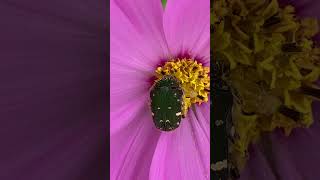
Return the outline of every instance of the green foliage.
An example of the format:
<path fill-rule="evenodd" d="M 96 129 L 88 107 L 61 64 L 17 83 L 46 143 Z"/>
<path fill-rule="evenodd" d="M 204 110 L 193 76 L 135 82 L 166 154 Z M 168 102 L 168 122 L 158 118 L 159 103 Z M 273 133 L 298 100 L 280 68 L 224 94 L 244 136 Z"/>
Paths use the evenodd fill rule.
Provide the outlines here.
<path fill-rule="evenodd" d="M 165 8 L 167 1 L 168 0 L 161 0 L 163 7 Z"/>

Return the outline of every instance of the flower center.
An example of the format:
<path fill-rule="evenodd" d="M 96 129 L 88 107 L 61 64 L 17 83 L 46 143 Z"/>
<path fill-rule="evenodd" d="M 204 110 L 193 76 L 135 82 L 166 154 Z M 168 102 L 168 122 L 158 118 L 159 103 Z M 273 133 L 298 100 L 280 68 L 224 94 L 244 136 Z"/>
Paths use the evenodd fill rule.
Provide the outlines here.
<path fill-rule="evenodd" d="M 193 59 L 182 58 L 184 59 L 171 59 L 162 66 L 157 68 L 155 72 L 156 79 L 150 93 L 152 114 L 156 127 L 162 130 L 169 131 L 178 127 L 181 119 L 185 117 L 192 104 L 200 104 L 208 101 L 208 95 L 210 91 L 210 84 L 209 67 L 205 67 Z"/>

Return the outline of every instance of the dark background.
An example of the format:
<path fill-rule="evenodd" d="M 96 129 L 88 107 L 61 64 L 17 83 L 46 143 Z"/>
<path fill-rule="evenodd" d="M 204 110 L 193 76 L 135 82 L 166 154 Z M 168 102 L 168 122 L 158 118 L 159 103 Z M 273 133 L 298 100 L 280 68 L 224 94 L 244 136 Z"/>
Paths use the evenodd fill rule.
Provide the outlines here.
<path fill-rule="evenodd" d="M 0 180 L 98 180 L 107 178 L 108 166 L 108 120 L 108 78 L 109 24 L 108 19 L 109 3 L 104 0 L 89 1 L 85 0 L 58 0 L 54 1 L 42 0 L 1 0 L 0 5 Z"/>

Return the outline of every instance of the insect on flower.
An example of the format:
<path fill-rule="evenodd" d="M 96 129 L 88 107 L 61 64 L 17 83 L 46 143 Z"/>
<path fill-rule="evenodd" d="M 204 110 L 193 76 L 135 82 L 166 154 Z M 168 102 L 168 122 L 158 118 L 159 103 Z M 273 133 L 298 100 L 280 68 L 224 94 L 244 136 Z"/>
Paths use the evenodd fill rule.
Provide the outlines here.
<path fill-rule="evenodd" d="M 179 80 L 172 76 L 167 75 L 155 83 L 151 90 L 150 94 L 151 102 L 151 107 L 152 115 L 155 126 L 159 129 L 163 131 L 170 131 L 175 129 L 179 127 L 180 122 L 183 115 L 182 113 L 183 99 L 183 91 L 180 84 Z"/>
<path fill-rule="evenodd" d="M 133 178 L 150 180 L 165 179 L 189 179 L 210 180 L 210 107 L 209 103 L 210 87 L 210 32 L 208 26 L 210 15 L 209 10 L 210 0 L 201 0 L 196 3 L 192 0 L 182 0 L 168 1 L 164 9 L 160 0 L 110 0 L 110 85 L 110 136 L 110 180 L 129 180 Z"/>

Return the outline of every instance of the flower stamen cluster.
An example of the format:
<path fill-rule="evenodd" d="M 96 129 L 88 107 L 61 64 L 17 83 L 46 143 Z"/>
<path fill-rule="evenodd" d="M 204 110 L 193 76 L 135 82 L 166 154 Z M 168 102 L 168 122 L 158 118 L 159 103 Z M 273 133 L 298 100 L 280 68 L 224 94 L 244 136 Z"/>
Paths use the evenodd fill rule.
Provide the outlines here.
<path fill-rule="evenodd" d="M 181 83 L 182 88 L 184 93 L 183 98 L 183 103 L 182 114 L 185 116 L 187 112 L 191 105 L 196 103 L 200 104 L 208 101 L 208 97 L 210 90 L 210 78 L 209 74 L 210 70 L 209 67 L 205 67 L 200 63 L 192 59 L 184 58 L 182 59 L 174 59 L 170 60 L 160 67 L 156 68 L 156 78 L 157 78 L 156 82 L 160 80 L 164 75 L 170 75 L 176 77 Z"/>

